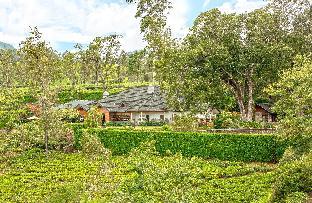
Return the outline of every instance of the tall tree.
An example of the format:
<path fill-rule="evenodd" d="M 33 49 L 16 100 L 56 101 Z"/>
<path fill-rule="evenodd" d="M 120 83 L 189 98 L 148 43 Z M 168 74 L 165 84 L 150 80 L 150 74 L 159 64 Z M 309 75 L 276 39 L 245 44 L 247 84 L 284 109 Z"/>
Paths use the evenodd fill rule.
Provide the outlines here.
<path fill-rule="evenodd" d="M 56 94 L 53 83 L 59 75 L 59 68 L 57 67 L 58 61 L 58 56 L 52 48 L 42 39 L 42 35 L 36 27 L 31 30 L 30 35 L 26 40 L 21 43 L 18 52 L 21 62 L 21 68 L 23 72 L 23 76 L 26 80 L 26 85 L 34 90 L 34 95 L 38 97 L 41 114 L 40 122 L 44 133 L 44 140 L 46 152 L 48 152 L 48 143 L 49 137 L 53 132 L 54 128 L 50 126 L 52 126 L 50 114 L 53 104 L 54 98 Z"/>
<path fill-rule="evenodd" d="M 219 10 L 215 9 L 210 11 L 203 13 L 197 18 L 191 31 L 185 41 L 185 45 L 193 57 L 193 64 L 188 66 L 188 72 L 197 72 L 211 82 L 212 87 L 224 84 L 233 93 L 239 107 L 242 119 L 249 121 L 253 120 L 254 106 L 254 101 L 258 92 L 277 78 L 279 71 L 288 66 L 292 58 L 292 50 L 283 41 L 285 34 L 281 28 L 278 20 L 274 15 L 262 10 L 257 10 L 251 13 L 239 15 L 235 14 L 222 14 Z M 197 85 L 205 85 L 200 83 Z"/>
<path fill-rule="evenodd" d="M 81 71 L 81 63 L 79 60 L 79 53 L 74 53 L 66 51 L 62 56 L 61 63 L 60 65 L 62 69 L 62 72 L 65 77 L 65 78 L 69 80 L 72 86 L 74 86 L 78 84 L 80 82 L 81 76 L 80 77 Z"/>
<path fill-rule="evenodd" d="M 153 73 L 154 69 L 153 68 L 153 63 L 152 65 L 149 59 L 150 59 L 148 55 L 147 50 L 143 49 L 143 50 L 136 51 L 128 54 L 128 65 L 127 63 L 128 71 L 128 75 L 130 76 L 131 80 L 131 81 L 142 82 L 149 82 L 150 80 L 149 76 Z"/>
<path fill-rule="evenodd" d="M 122 53 L 121 48 L 121 44 L 119 40 L 120 36 L 118 35 L 112 35 L 105 37 L 97 37 L 93 40 L 85 51 L 83 57 L 85 61 L 87 66 L 92 70 L 93 82 L 97 84 L 101 82 L 103 86 L 103 90 L 107 92 L 108 84 L 111 80 L 112 81 L 115 76 L 117 69 L 119 60 Z"/>
<path fill-rule="evenodd" d="M 284 29 L 288 32 L 289 36 L 287 41 L 298 53 L 303 54 L 307 53 L 312 51 L 312 1 L 308 0 L 269 0 L 270 4 L 268 5 L 268 9 L 273 12 L 279 17 Z"/>

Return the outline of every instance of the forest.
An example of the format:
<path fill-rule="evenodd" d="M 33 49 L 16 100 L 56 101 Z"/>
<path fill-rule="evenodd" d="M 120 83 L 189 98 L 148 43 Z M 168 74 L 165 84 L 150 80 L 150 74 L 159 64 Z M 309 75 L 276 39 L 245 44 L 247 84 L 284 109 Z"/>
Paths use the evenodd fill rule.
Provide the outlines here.
<path fill-rule="evenodd" d="M 143 49 L 129 52 L 124 50 L 121 41 L 123 35 L 113 34 L 94 38 L 88 45 L 76 44 L 71 51 L 60 52 L 52 48 L 38 27 L 31 27 L 28 35 L 16 48 L 4 42 L 0 46 L 0 202 L 250 202 L 307 203 L 312 202 L 312 6 L 311 0 L 268 0 L 266 6 L 250 12 L 227 14 L 216 8 L 203 12 L 196 18 L 185 37 L 175 38 L 168 23 L 168 17 L 173 5 L 170 0 L 130 0 L 125 3 L 136 5 L 136 17 L 140 22 L 140 29 L 147 46 Z M 138 123 L 133 121 L 133 113 L 127 122 L 107 122 L 111 106 L 103 107 L 106 111 L 102 112 L 98 106 L 107 104 L 105 99 L 112 99 L 111 105 L 133 88 L 147 88 L 148 92 L 150 87 L 159 87 L 166 104 L 155 100 L 161 96 L 150 97 L 154 103 L 168 106 L 167 113 L 173 112 L 170 121 L 164 119 L 166 115 L 160 115 L 160 120 L 150 120 L 150 114 L 144 118 L 141 110 Z M 276 116 L 275 122 L 257 121 L 257 106 L 262 103 L 270 105 L 268 112 Z M 91 101 L 98 104 L 91 107 L 59 108 L 72 102 Z M 198 122 L 198 115 L 205 115 L 208 109 L 218 112 L 213 119 L 205 120 L 204 124 Z M 127 104 L 120 103 L 118 113 L 127 114 Z M 86 115 L 80 112 L 86 109 Z"/>

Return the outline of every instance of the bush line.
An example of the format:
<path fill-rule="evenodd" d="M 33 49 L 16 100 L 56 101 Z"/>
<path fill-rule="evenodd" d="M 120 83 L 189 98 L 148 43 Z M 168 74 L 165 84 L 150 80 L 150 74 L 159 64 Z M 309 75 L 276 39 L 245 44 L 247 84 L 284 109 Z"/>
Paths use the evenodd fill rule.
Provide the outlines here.
<path fill-rule="evenodd" d="M 104 146 L 112 151 L 113 155 L 123 155 L 129 153 L 133 148 L 137 147 L 144 142 L 154 140 L 156 141 L 156 149 L 161 155 L 165 155 L 168 150 L 172 153 L 180 153 L 185 156 L 190 157 L 196 156 L 208 159 L 211 158 L 216 158 L 221 160 L 236 161 L 261 162 L 277 162 L 282 156 L 287 146 L 286 142 L 279 141 L 275 135 L 251 134 L 216 134 L 192 132 L 153 132 L 121 130 L 103 129 L 84 129 L 84 125 L 74 125 L 75 137 L 75 145 L 78 149 L 81 147 L 80 142 L 83 131 L 96 135 L 100 138 Z"/>

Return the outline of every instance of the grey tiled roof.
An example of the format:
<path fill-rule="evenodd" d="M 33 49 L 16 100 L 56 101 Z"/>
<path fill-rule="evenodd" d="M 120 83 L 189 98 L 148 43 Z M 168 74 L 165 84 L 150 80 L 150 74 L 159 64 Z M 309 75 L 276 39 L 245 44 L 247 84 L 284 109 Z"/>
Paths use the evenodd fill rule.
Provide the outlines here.
<path fill-rule="evenodd" d="M 95 105 L 97 103 L 96 101 L 80 100 L 75 100 L 70 102 L 69 102 L 65 104 L 60 105 L 56 108 L 61 109 L 66 109 L 81 108 L 87 111 L 91 108 L 91 106 Z"/>
<path fill-rule="evenodd" d="M 255 104 L 260 107 L 266 111 L 271 114 L 275 114 L 274 113 L 271 108 L 271 105 L 267 103 L 257 103 L 259 104 Z"/>
<path fill-rule="evenodd" d="M 154 86 L 154 92 L 152 93 L 148 92 L 148 90 L 151 87 L 145 86 L 143 87 L 137 87 L 126 90 L 114 95 L 111 95 L 99 101 L 99 105 L 107 109 L 111 112 L 115 112 L 148 111 L 164 111 L 169 110 L 165 102 L 165 97 L 161 92 L 159 86 Z"/>

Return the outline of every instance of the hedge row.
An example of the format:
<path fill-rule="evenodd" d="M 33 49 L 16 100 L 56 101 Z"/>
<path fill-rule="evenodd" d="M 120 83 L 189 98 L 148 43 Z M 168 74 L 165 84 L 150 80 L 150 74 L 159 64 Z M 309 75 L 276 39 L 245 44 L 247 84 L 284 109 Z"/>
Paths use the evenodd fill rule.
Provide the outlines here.
<path fill-rule="evenodd" d="M 155 132 L 133 131 L 117 130 L 95 129 L 81 129 L 76 127 L 75 133 L 76 143 L 76 147 L 80 148 L 80 141 L 83 131 L 86 131 L 99 137 L 106 148 L 108 148 L 112 151 L 113 155 L 122 155 L 126 154 L 134 148 L 139 146 L 143 142 L 154 140 L 156 141 L 156 150 L 162 155 L 164 155 L 168 149 L 172 153 L 182 153 L 182 155 L 189 157 L 195 156 L 205 158 L 216 158 L 221 160 L 238 161 L 274 162 L 278 161 L 284 153 L 286 147 L 286 143 L 279 142 L 274 135 L 250 135 L 214 134 L 190 132 Z"/>

